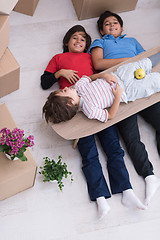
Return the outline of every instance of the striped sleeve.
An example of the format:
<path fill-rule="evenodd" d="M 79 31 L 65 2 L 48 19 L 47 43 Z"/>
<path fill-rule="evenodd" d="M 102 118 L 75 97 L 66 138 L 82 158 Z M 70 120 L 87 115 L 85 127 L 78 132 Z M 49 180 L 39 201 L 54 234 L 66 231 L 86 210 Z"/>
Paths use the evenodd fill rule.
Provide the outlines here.
<path fill-rule="evenodd" d="M 83 86 L 88 83 L 92 81 L 91 80 L 90 77 L 84 75 L 76 82 L 75 86 L 76 88 L 77 89 L 82 86 Z"/>
<path fill-rule="evenodd" d="M 108 118 L 108 111 L 105 109 L 100 109 L 95 107 L 91 105 L 87 102 L 86 101 L 83 105 L 83 110 L 82 110 L 85 115 L 90 119 L 96 119 L 102 122 L 107 122 Z"/>

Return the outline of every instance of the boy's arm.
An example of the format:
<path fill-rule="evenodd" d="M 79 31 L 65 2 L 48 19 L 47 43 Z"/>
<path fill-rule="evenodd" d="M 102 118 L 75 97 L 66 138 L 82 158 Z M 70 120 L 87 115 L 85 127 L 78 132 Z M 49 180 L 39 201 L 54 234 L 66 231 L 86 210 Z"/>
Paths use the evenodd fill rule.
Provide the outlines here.
<path fill-rule="evenodd" d="M 116 76 L 110 73 L 106 73 L 100 72 L 101 73 L 94 74 L 90 76 L 91 81 L 93 81 L 99 78 L 103 78 L 110 84 L 114 83 L 112 82 L 117 83 L 118 80 Z"/>
<path fill-rule="evenodd" d="M 96 48 L 93 48 L 91 53 L 93 65 L 96 70 L 104 70 L 114 66 L 130 58 L 126 58 L 110 59 L 103 59 L 103 49 L 99 47 L 94 47 Z"/>
<path fill-rule="evenodd" d="M 118 110 L 120 102 L 121 96 L 123 91 L 121 87 L 117 84 L 116 85 L 116 89 L 112 88 L 113 93 L 115 97 L 114 101 L 111 107 L 108 111 L 108 119 L 110 119 L 114 118 Z"/>
<path fill-rule="evenodd" d="M 118 110 L 121 98 L 121 97 L 123 90 L 118 84 L 116 84 L 116 88 L 115 90 L 112 86 L 112 90 L 115 97 L 114 101 L 110 109 L 108 110 L 104 109 L 100 109 L 91 105 L 87 103 L 88 104 L 83 104 L 83 108 L 82 110 L 85 115 L 90 119 L 96 119 L 100 121 L 105 122 L 110 119 L 114 118 Z"/>

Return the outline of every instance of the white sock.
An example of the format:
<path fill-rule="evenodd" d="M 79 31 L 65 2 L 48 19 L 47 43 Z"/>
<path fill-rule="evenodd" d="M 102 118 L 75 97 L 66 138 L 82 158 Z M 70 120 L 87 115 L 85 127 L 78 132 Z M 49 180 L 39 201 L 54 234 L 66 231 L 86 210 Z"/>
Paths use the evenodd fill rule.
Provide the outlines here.
<path fill-rule="evenodd" d="M 145 178 L 146 189 L 145 204 L 148 205 L 151 199 L 156 192 L 157 190 L 160 186 L 160 178 L 159 178 L 154 175 L 150 175 Z"/>
<path fill-rule="evenodd" d="M 106 216 L 110 210 L 110 207 L 107 202 L 104 196 L 100 197 L 99 197 L 96 199 L 98 207 L 98 215 L 100 220 Z"/>
<path fill-rule="evenodd" d="M 128 189 L 124 191 L 123 190 L 122 197 L 122 203 L 127 207 L 134 208 L 138 208 L 144 210 L 147 208 L 142 202 L 141 204 L 141 202 L 135 194 L 133 190 L 134 189 Z"/>

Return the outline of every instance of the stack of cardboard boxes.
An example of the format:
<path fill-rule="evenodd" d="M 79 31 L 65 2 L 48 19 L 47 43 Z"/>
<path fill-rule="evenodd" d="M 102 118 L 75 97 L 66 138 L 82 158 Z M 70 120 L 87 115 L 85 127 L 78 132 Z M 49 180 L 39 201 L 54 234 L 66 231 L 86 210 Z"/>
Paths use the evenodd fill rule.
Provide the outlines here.
<path fill-rule="evenodd" d="M 26 14 L 32 16 L 33 16 L 34 13 L 36 8 L 39 1 L 40 0 L 19 0 L 17 4 L 16 5 L 13 10 L 20 13 Z"/>
<path fill-rule="evenodd" d="M 9 20 L 10 16 L 9 15 L 12 10 L 16 4 L 18 0 L 1 0 L 0 5 L 0 97 L 2 97 L 18 89 L 19 87 L 19 83 L 20 67 L 16 60 L 11 52 L 8 47 L 9 41 Z"/>
<path fill-rule="evenodd" d="M 39 0 L 0 0 L 0 97 L 2 97 L 18 89 L 19 87 L 19 81 L 20 69 L 19 65 L 14 57 L 8 47 L 9 41 L 9 23 L 10 17 L 9 15 L 12 10 L 22 13 L 27 14 L 32 16 L 33 15 Z"/>
<path fill-rule="evenodd" d="M 9 15 L 12 10 L 15 6 L 19 0 L 0 0 L 0 98 L 18 89 L 19 87 L 20 71 L 20 67 L 16 60 L 11 52 L 8 47 L 9 41 L 9 20 L 10 16 Z M 8 160 L 3 152 L 0 152 L 0 201 L 15 194 L 31 187 L 34 185 L 35 178 L 37 166 L 28 148 L 25 154 L 28 160 L 27 162 L 23 162 L 19 160 L 16 161 Z M 11 130 L 17 127 L 6 105 L 2 104 L 0 107 L 0 129 L 5 127 Z"/>
<path fill-rule="evenodd" d="M 136 6 L 138 0 L 97 0 L 72 0 L 73 5 L 75 9 L 78 19 L 81 20 L 92 18 L 99 17 L 103 12 L 108 10 L 112 12 L 122 12 L 134 10 Z"/>
<path fill-rule="evenodd" d="M 20 161 L 22 160 L 12 160 L 14 161 L 7 159 L 7 158 L 3 152 L 0 152 L 0 200 L 2 200 L 14 195 L 31 187 L 33 187 L 35 180 L 36 173 L 37 167 L 32 155 L 31 154 L 29 150 L 27 149 L 25 153 L 25 157 L 26 156 L 28 160 L 25 162 Z M 1 106 L 0 104 L 0 129 L 6 127 L 12 130 L 13 129 L 17 127 L 6 105 L 2 104 Z"/>

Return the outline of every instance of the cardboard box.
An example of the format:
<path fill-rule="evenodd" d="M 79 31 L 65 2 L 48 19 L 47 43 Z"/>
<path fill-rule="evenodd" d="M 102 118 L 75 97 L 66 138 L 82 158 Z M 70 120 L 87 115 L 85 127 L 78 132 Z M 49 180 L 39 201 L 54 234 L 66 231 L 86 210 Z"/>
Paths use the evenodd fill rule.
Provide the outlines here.
<path fill-rule="evenodd" d="M 18 89 L 19 89 L 20 70 L 20 67 L 16 60 L 9 49 L 8 47 L 0 60 L 0 97 L 2 97 Z"/>
<path fill-rule="evenodd" d="M 0 200 L 7 198 L 16 194 L 33 186 L 35 181 L 35 177 L 37 168 L 36 164 L 29 150 L 27 149 L 25 153 L 25 154 L 29 161 L 23 162 L 20 160 L 16 160 L 14 161 L 7 159 L 4 153 L 0 151 Z M 1 106 L 0 104 L 0 129 L 6 127 L 12 130 L 16 127 L 17 127 L 6 105 L 2 104 Z"/>
<path fill-rule="evenodd" d="M 0 15 L 0 58 L 1 58 L 9 44 L 9 16 L 5 15 Z"/>
<path fill-rule="evenodd" d="M 0 14 L 5 14 L 9 15 L 15 6 L 18 1 L 19 0 L 0 0 Z"/>
<path fill-rule="evenodd" d="M 19 0 L 17 4 L 16 5 L 13 10 L 17 12 L 32 16 L 33 16 L 34 13 L 37 6 L 39 0 Z"/>
<path fill-rule="evenodd" d="M 114 12 L 119 13 L 117 12 L 122 12 L 134 10 L 136 6 L 138 0 L 97 0 L 72 0 L 73 5 L 75 9 L 78 19 L 81 20 L 90 18 L 99 17 L 103 12 L 108 10 Z"/>
<path fill-rule="evenodd" d="M 91 135 L 96 133 L 132 115 L 156 103 L 160 101 L 160 92 L 158 92 L 148 97 L 139 99 L 135 101 L 131 102 L 127 104 L 123 103 L 120 104 L 118 111 L 115 117 L 114 118 L 109 120 L 105 123 L 99 121 L 94 119 L 88 119 L 82 112 L 78 112 L 71 120 L 64 122 L 63 122 L 56 124 L 51 124 L 51 126 L 56 133 L 65 139 L 70 140 L 76 139 Z M 106 70 L 103 72 L 110 73 L 116 71 L 117 68 L 125 63 L 127 63 L 134 62 L 139 60 L 153 55 L 159 52 L 160 52 L 160 46 L 146 51 L 134 57 L 129 59 L 124 62 Z M 151 70 L 154 72 L 160 72 L 160 63 L 159 63 Z"/>

